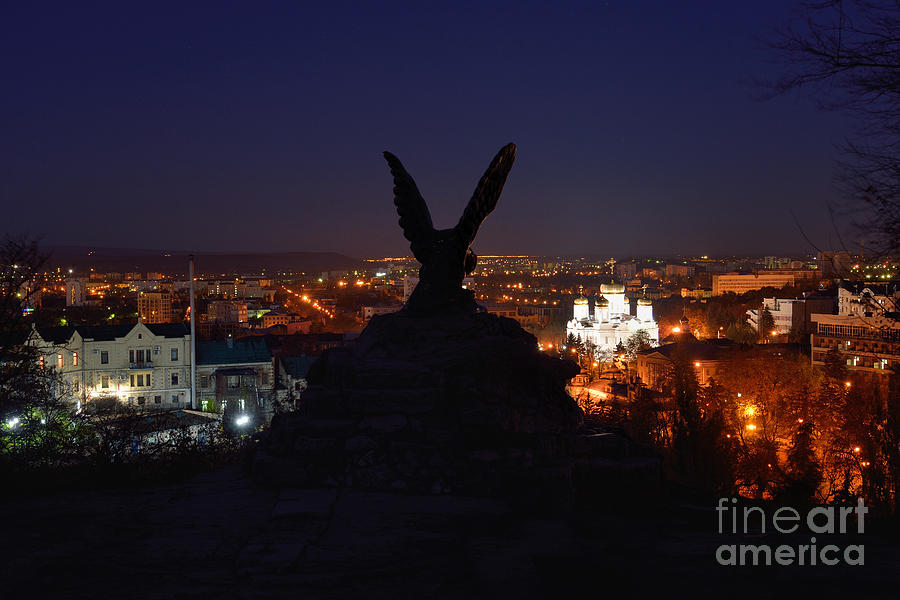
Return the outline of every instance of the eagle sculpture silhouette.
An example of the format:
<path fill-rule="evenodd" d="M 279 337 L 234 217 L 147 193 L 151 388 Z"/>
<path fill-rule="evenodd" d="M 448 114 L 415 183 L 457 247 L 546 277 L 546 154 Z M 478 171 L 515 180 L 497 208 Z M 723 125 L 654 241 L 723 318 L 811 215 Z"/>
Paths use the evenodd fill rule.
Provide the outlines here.
<path fill-rule="evenodd" d="M 475 301 L 473 292 L 462 288 L 462 279 L 475 269 L 477 258 L 470 247 L 482 222 L 494 210 L 515 158 L 516 146 L 510 142 L 499 151 L 480 180 L 458 224 L 451 229 L 435 230 L 428 208 L 414 181 L 396 156 L 384 151 L 394 182 L 394 201 L 400 218 L 399 223 L 415 257 L 421 264 L 418 283 L 403 310 L 417 314 L 474 312 L 481 310 Z"/>

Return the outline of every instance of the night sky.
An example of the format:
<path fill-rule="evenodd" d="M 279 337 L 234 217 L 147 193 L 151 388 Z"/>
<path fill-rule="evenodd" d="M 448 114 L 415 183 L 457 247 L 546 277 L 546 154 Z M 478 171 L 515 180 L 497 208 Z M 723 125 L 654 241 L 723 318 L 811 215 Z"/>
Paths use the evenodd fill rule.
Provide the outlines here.
<path fill-rule="evenodd" d="M 761 45 L 789 15 L 788 2 L 622 2 L 402 3 L 329 2 L 165 3 L 4 3 L 0 16 L 0 196 L 5 214 L 0 231 L 41 233 L 45 243 L 209 251 L 339 251 L 353 256 L 408 255 L 392 205 L 392 184 L 382 150 L 395 152 L 416 180 L 439 228 L 454 225 L 493 154 L 508 141 L 518 144 L 517 161 L 496 211 L 485 222 L 474 245 L 477 253 L 590 254 L 793 253 L 812 252 L 789 215 L 794 210 L 812 240 L 824 248 L 839 245 L 824 206 L 839 197 L 833 186 L 835 147 L 849 131 L 838 115 L 817 111 L 808 98 L 792 95 L 762 102 L 750 79 L 778 74 Z"/>

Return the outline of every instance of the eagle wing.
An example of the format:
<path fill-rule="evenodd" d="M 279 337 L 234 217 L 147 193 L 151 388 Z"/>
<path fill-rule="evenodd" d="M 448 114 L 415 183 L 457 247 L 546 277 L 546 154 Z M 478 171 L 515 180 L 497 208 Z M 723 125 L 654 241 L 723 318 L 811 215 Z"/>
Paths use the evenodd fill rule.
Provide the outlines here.
<path fill-rule="evenodd" d="M 481 224 L 488 214 L 492 212 L 496 206 L 508 175 L 515 159 L 516 145 L 511 143 L 502 148 L 493 159 L 487 170 L 481 178 L 456 228 L 460 235 L 467 245 L 472 243 Z"/>
<path fill-rule="evenodd" d="M 389 165 L 394 181 L 394 201 L 400 218 L 399 223 L 407 240 L 411 241 L 411 248 L 416 258 L 420 260 L 419 253 L 424 250 L 434 229 L 428 208 L 415 183 L 398 158 L 390 152 L 385 151 L 384 155 Z"/>

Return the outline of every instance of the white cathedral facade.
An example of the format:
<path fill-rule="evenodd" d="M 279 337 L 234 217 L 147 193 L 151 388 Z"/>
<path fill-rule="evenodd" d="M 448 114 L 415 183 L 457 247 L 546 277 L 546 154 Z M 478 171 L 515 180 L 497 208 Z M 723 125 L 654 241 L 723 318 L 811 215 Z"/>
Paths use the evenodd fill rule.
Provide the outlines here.
<path fill-rule="evenodd" d="M 599 298 L 595 298 L 593 314 L 591 313 L 588 299 L 581 294 L 574 300 L 573 319 L 567 323 L 566 333 L 567 337 L 571 334 L 583 342 L 592 341 L 596 346 L 598 352 L 614 351 L 619 343 L 624 344 L 629 337 L 641 329 L 648 333 L 652 346 L 659 345 L 659 327 L 653 317 L 653 311 L 651 301 L 645 298 L 638 299 L 637 304 L 636 315 L 630 314 L 630 302 L 624 293 L 624 285 L 612 283 L 601 285 Z"/>

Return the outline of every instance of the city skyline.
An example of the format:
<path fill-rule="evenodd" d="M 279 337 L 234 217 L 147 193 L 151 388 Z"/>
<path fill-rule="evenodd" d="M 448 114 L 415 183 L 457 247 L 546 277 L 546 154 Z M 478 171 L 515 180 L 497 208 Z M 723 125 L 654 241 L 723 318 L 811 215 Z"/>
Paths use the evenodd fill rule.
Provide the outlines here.
<path fill-rule="evenodd" d="M 834 147 L 848 131 L 842 119 L 793 94 L 762 102 L 751 78 L 775 78 L 780 66 L 765 63 L 764 40 L 790 16 L 782 3 L 724 7 L 711 2 L 680 9 L 652 2 L 636 6 L 490 7 L 394 8 L 290 7 L 279 11 L 237 6 L 208 11 L 194 6 L 139 14 L 136 8 L 85 9 L 59 6 L 44 15 L 29 7 L 8 7 L 1 60 L 10 90 L 0 101 L 6 135 L 0 145 L 3 202 L 17 211 L 4 229 L 42 234 L 46 244 L 176 248 L 197 251 L 338 251 L 356 257 L 406 254 L 402 237 L 384 233 L 396 228 L 390 177 L 380 152 L 395 151 L 417 181 L 439 228 L 453 225 L 487 159 L 510 140 L 519 146 L 519 160 L 495 214 L 486 220 L 474 251 L 483 254 L 729 254 L 814 252 L 791 216 L 820 249 L 841 249 L 825 205 L 840 200 L 832 184 Z"/>

